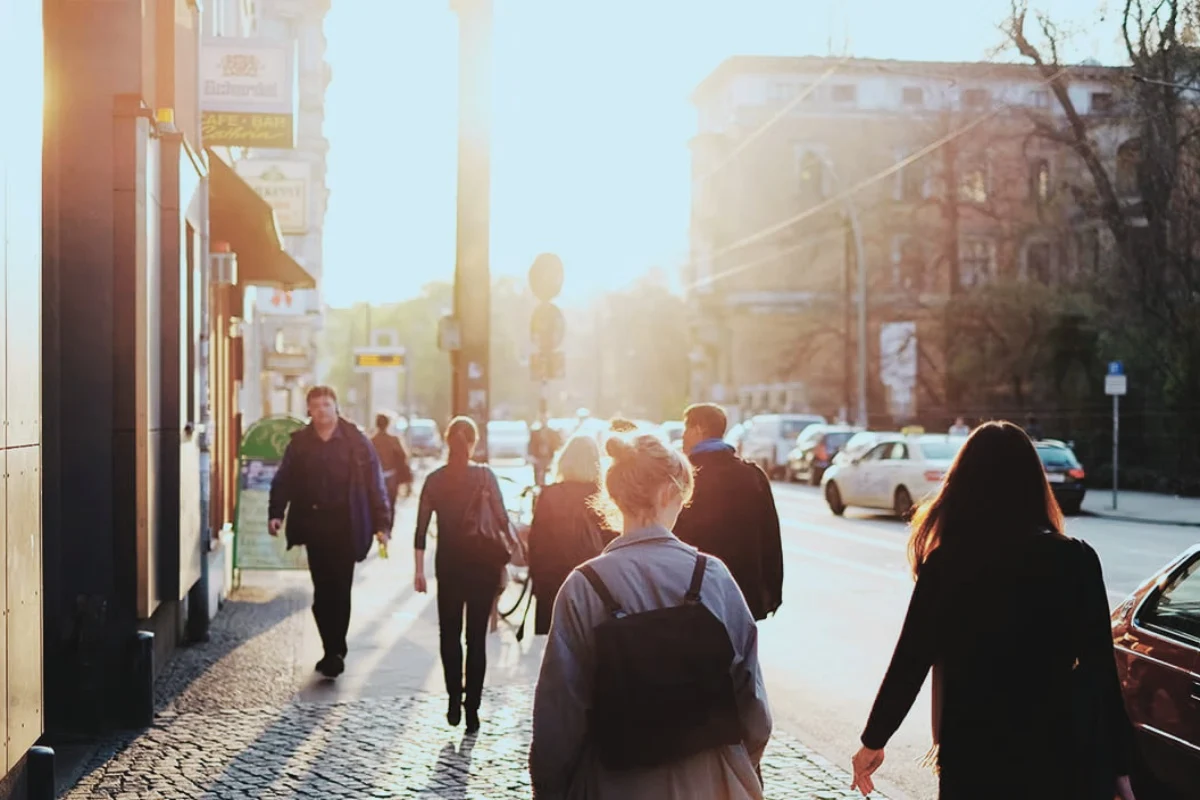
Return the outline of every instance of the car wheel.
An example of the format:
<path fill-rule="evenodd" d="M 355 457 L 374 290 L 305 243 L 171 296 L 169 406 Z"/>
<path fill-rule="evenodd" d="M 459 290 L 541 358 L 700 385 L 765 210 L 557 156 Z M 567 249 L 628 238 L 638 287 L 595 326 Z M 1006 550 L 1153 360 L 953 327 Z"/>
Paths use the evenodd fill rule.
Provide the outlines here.
<path fill-rule="evenodd" d="M 1081 512 L 1081 507 L 1082 505 L 1081 501 L 1072 501 L 1060 504 L 1064 515 L 1069 516 L 1078 516 Z"/>
<path fill-rule="evenodd" d="M 825 498 L 832 513 L 837 516 L 842 516 L 846 509 L 841 496 L 840 491 L 836 483 L 832 481 L 826 485 L 825 492 Z"/>
<path fill-rule="evenodd" d="M 911 495 L 904 486 L 897 488 L 894 497 L 894 511 L 896 515 L 902 519 L 907 520 L 913 508 L 913 503 Z"/>
<path fill-rule="evenodd" d="M 809 484 L 814 487 L 820 485 L 823 473 L 815 467 L 810 467 L 809 474 Z"/>

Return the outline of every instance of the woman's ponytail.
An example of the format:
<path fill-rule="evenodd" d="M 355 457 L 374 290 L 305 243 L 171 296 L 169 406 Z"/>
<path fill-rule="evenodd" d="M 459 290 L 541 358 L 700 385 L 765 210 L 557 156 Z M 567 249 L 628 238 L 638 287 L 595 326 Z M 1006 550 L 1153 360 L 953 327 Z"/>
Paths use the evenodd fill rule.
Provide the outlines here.
<path fill-rule="evenodd" d="M 452 419 L 447 428 L 445 437 L 449 452 L 448 457 L 448 463 L 462 465 L 468 463 L 474 451 L 478 438 L 478 428 L 472 419 L 460 416 Z"/>

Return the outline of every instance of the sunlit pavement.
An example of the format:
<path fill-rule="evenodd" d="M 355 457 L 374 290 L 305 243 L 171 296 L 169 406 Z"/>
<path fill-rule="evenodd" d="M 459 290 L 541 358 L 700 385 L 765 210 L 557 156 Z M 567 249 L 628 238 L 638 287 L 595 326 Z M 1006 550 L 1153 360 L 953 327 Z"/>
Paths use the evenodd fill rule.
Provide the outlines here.
<path fill-rule="evenodd" d="M 184 649 L 160 672 L 157 723 L 147 732 L 110 741 L 93 758 L 79 784 L 64 796 L 70 800 L 213 798 L 451 798 L 493 800 L 530 797 L 526 765 L 533 688 L 544 641 L 531 635 L 519 643 L 507 622 L 489 640 L 488 688 L 481 711 L 483 730 L 473 737 L 446 725 L 433 596 L 413 593 L 410 541 L 416 502 L 409 499 L 401 512 L 389 561 L 373 556 L 357 572 L 347 672 L 335 682 L 320 681 L 312 670 L 320 654 L 320 643 L 308 609 L 311 597 L 306 574 L 246 574 L 243 587 L 216 618 L 210 642 Z M 768 798 L 850 800 L 849 774 L 810 750 L 786 723 L 779 726 L 763 763 Z M 521 469 L 502 470 L 518 493 L 531 476 Z"/>

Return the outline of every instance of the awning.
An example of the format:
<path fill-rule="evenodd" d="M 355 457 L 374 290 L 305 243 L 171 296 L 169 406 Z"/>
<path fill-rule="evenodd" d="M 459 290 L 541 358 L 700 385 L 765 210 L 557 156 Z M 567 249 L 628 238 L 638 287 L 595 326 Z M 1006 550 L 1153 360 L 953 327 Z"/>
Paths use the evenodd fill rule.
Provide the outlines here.
<path fill-rule="evenodd" d="M 211 242 L 226 242 L 237 255 L 238 283 L 244 286 L 268 286 L 287 290 L 315 288 L 315 281 L 299 263 L 283 249 L 283 242 L 272 208 L 223 159 L 207 147 L 210 198 L 209 219 Z"/>

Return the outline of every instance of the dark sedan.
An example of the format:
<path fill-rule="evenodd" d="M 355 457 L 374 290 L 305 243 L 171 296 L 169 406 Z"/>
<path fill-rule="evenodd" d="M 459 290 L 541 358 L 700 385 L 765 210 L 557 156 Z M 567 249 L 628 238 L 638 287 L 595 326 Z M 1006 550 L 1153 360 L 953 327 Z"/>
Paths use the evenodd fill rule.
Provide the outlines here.
<path fill-rule="evenodd" d="M 793 481 L 805 477 L 812 486 L 819 486 L 824 473 L 840 450 L 861 428 L 846 426 L 818 424 L 808 426 L 798 437 L 796 446 L 789 455 L 786 471 L 788 480 Z"/>
<path fill-rule="evenodd" d="M 1085 471 L 1072 450 L 1067 444 L 1053 440 L 1036 441 L 1036 448 L 1045 469 L 1047 478 L 1063 512 L 1068 515 L 1076 515 L 1080 513 L 1086 491 L 1084 483 Z"/>
<path fill-rule="evenodd" d="M 1126 706 L 1137 736 L 1139 757 L 1133 777 L 1136 796 L 1141 800 L 1183 800 L 1196 797 L 1200 789 L 1200 545 L 1196 545 L 1149 580 L 1114 611 L 1112 618 L 1115 653 Z"/>

